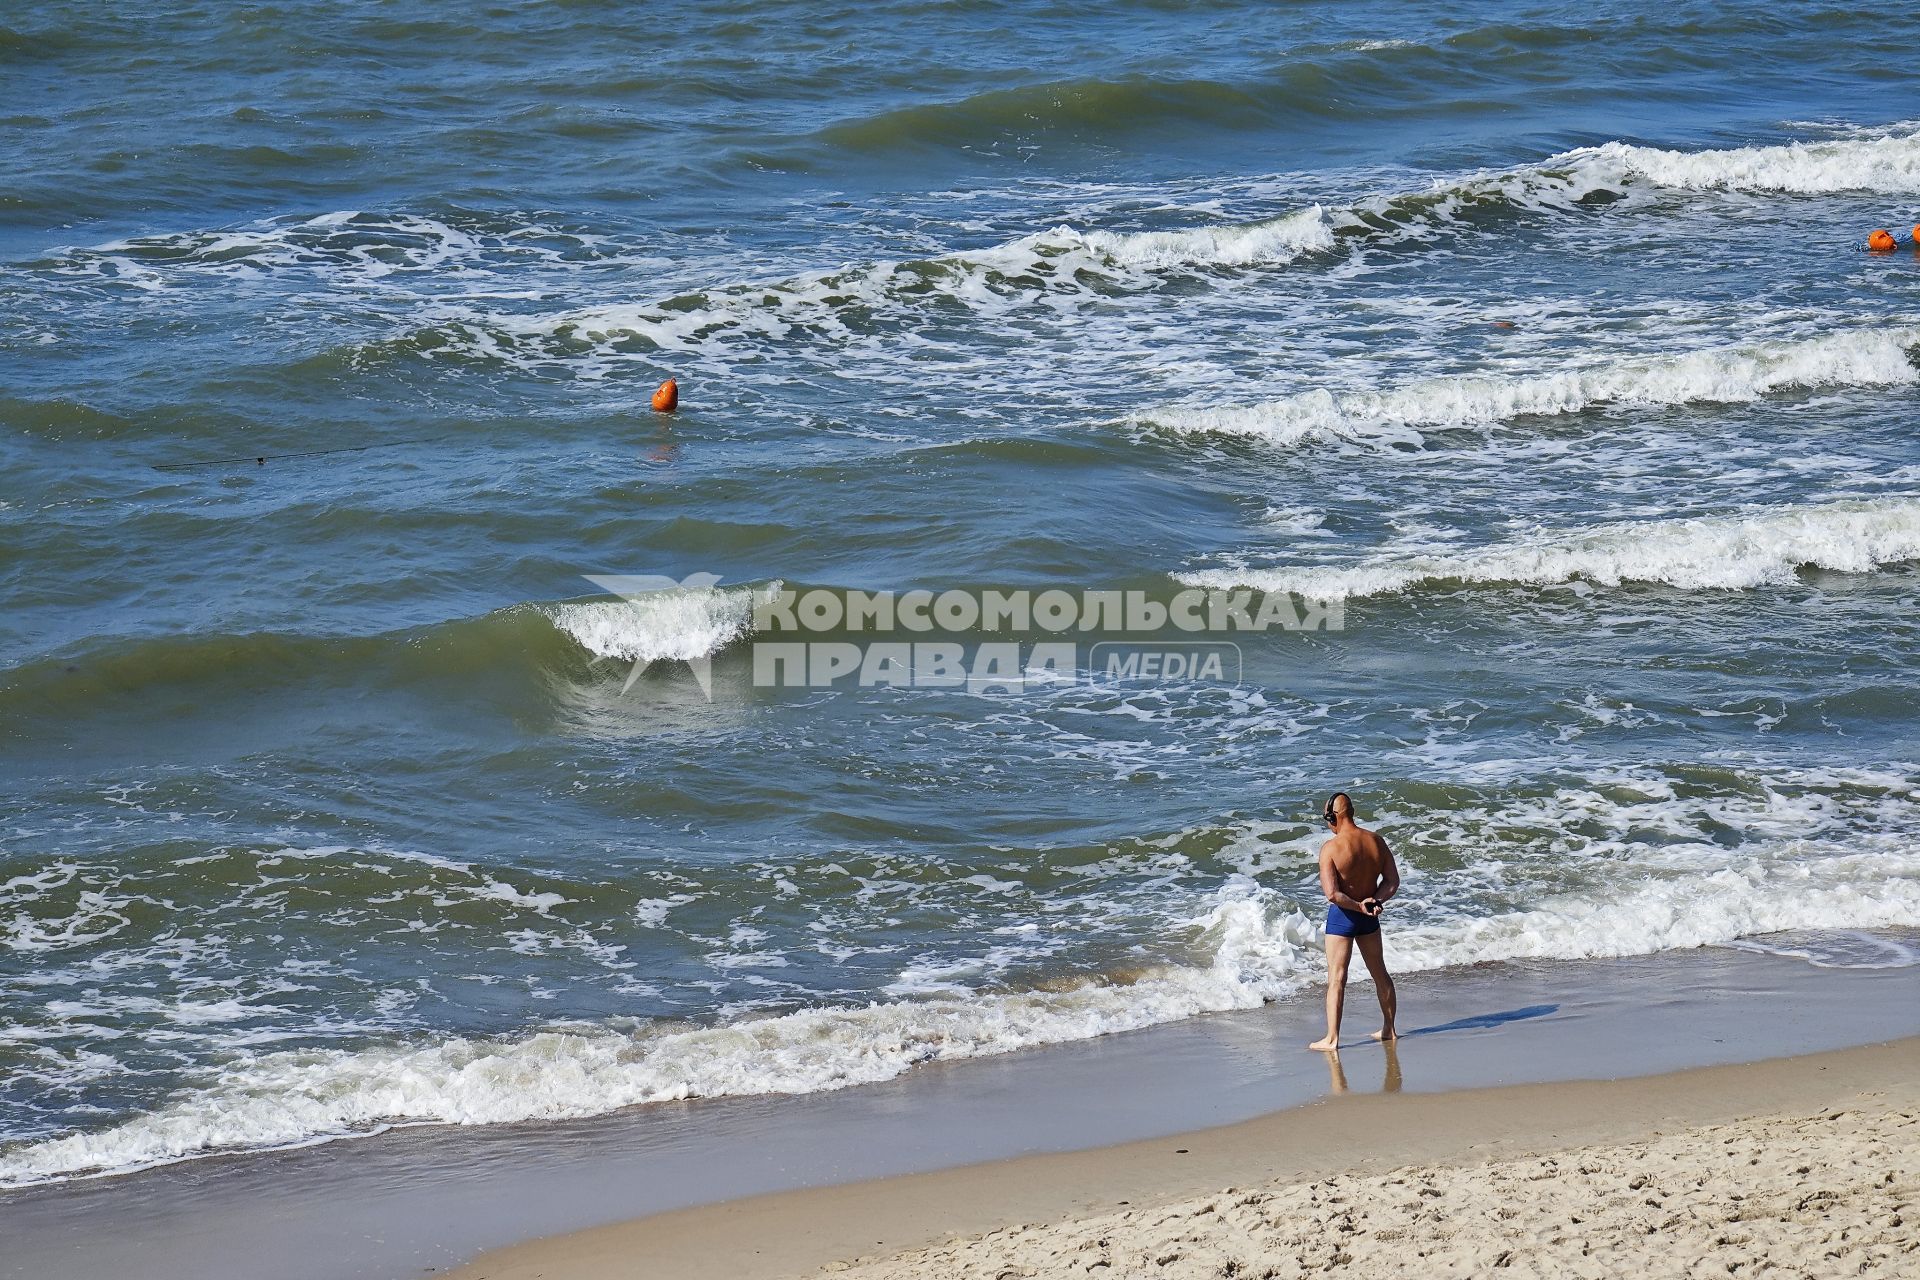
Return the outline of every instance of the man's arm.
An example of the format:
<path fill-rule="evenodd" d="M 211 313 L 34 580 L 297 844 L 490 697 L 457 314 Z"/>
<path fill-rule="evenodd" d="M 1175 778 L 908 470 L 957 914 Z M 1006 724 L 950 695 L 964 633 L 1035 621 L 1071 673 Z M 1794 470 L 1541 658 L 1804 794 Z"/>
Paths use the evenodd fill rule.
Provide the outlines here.
<path fill-rule="evenodd" d="M 1323 894 L 1330 902 L 1349 911 L 1365 914 L 1366 910 L 1362 903 L 1347 894 L 1341 885 L 1330 855 L 1331 842 L 1322 849 L 1319 858 L 1319 877 Z"/>
<path fill-rule="evenodd" d="M 1383 838 L 1381 844 L 1383 856 L 1383 865 L 1377 897 L 1382 902 L 1389 900 L 1397 894 L 1401 883 L 1399 872 L 1391 850 Z"/>

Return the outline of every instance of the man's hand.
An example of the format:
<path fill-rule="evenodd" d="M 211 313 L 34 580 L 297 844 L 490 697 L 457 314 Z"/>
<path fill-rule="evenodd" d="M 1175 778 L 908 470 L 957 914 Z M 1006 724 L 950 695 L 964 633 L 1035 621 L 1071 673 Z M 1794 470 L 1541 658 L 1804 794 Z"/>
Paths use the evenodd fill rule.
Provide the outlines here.
<path fill-rule="evenodd" d="M 1362 902 L 1362 908 L 1365 913 L 1374 917 L 1379 917 L 1382 913 L 1384 904 L 1381 899 L 1374 897 L 1369 897 Z"/>

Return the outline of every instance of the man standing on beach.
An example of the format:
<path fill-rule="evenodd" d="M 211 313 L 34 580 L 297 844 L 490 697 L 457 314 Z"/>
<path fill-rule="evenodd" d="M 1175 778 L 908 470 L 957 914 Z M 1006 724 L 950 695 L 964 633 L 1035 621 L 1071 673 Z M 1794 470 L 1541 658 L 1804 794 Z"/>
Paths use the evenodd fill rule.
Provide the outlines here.
<path fill-rule="evenodd" d="M 1351 799 L 1343 792 L 1332 795 L 1322 813 L 1333 834 L 1319 852 L 1319 874 L 1322 891 L 1329 903 L 1325 927 L 1328 976 L 1326 1036 L 1308 1047 L 1318 1051 L 1337 1052 L 1348 969 L 1356 942 L 1375 986 L 1383 1016 L 1383 1027 L 1371 1037 L 1383 1041 L 1395 1040 L 1396 991 L 1385 966 L 1379 920 L 1385 902 L 1396 894 L 1401 881 L 1389 847 L 1379 835 L 1356 825 Z"/>

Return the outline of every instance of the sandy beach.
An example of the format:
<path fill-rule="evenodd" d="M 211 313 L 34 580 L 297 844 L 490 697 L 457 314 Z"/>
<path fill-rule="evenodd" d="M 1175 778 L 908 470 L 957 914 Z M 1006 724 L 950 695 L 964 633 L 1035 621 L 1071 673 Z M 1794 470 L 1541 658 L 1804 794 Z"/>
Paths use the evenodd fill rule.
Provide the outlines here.
<path fill-rule="evenodd" d="M 854 1267 L 830 1263 L 828 1270 L 864 1280 L 1099 1274 L 1166 1277 L 1303 1276 L 1350 1268 L 1364 1275 L 1418 1270 L 1425 1274 L 1476 1275 L 1508 1267 L 1521 1274 L 1583 1277 L 1739 1275 L 1742 1271 L 1805 1276 L 1910 1274 L 1920 1228 L 1911 1218 L 1920 1179 L 1920 1110 L 1910 1089 L 1895 1098 L 1876 1091 L 1832 1110 L 1701 1127 L 1638 1143 L 1578 1147 L 1481 1165 L 1417 1165 L 1387 1174 L 1223 1189 L 1219 1193 L 1062 1223 L 1019 1226 Z"/>
<path fill-rule="evenodd" d="M 1920 1039 L 1882 1045 L 1634 1080 L 1515 1087 L 1428 1095 L 1348 1095 L 1231 1126 L 1086 1152 L 1035 1156 L 871 1183 L 780 1193 L 542 1240 L 489 1254 L 456 1273 L 463 1280 L 602 1280 L 632 1276 L 791 1277 L 833 1274 L 872 1280 L 1029 1276 L 1277 1277 L 1323 1273 L 1475 1275 L 1502 1268 L 1533 1275 L 1899 1275 L 1920 1242 L 1913 1201 L 1920 1188 Z"/>

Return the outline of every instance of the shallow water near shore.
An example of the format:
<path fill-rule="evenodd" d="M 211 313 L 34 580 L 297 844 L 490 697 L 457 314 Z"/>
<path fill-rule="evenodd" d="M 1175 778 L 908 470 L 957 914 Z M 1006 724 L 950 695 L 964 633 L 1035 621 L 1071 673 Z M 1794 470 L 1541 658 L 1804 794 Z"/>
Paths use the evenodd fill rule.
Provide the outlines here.
<path fill-rule="evenodd" d="M 879 1085 L 800 1098 L 749 1098 L 664 1103 L 562 1124 L 419 1130 L 306 1150 L 230 1157 L 0 1195 L 0 1227 L 10 1243 L 0 1276 L 54 1280 L 136 1272 L 150 1280 L 238 1280 L 268 1271 L 291 1280 L 384 1279 L 444 1270 L 486 1247 L 748 1195 L 946 1168 L 1040 1151 L 1069 1151 L 1238 1122 L 1340 1093 L 1437 1092 L 1511 1084 L 1619 1078 L 1822 1051 L 1920 1034 L 1910 976 L 1880 968 L 1818 968 L 1793 957 L 1718 948 L 1605 962 L 1529 961 L 1410 976 L 1400 982 L 1405 1034 L 1392 1056 L 1363 1038 L 1378 1014 L 1365 984 L 1353 989 L 1345 1045 L 1336 1063 L 1302 1047 L 1321 1031 L 1319 1000 L 1310 998 L 953 1067 L 933 1066 Z M 1920 937 L 1913 930 L 1862 936 L 1887 947 L 1913 947 Z M 1346 1163 L 1335 1153 L 1320 1153 L 1331 1169 Z"/>
<path fill-rule="evenodd" d="M 1637 955 L 1737 942 L 1807 965 L 1911 971 L 1920 912 L 1920 771 L 1912 731 L 1920 640 L 1920 254 L 1861 252 L 1867 227 L 1920 222 L 1920 127 L 1904 100 L 1920 17 L 1665 5 L 1400 7 L 1389 37 L 1350 7 L 699 6 L 660 29 L 598 2 L 483 15 L 426 3 L 292 11 L 161 4 L 137 34 L 68 3 L 0 19 L 9 187 L 0 210 L 0 1188 L 436 1125 L 564 1122 L 658 1100 L 814 1093 L 1296 997 L 1317 973 L 1316 809 L 1339 786 L 1395 843 L 1408 878 L 1392 934 L 1406 970 Z M 1259 587 L 1344 602 L 1345 630 L 1243 636 L 1238 683 L 1045 684 L 1008 697 L 923 689 L 757 689 L 740 600 L 775 583 L 837 590 Z M 622 604 L 585 575 L 702 573 L 735 594 L 695 611 Z M 669 425 L 646 402 L 669 373 L 685 393 Z M 710 703 L 685 659 L 712 659 Z"/>

